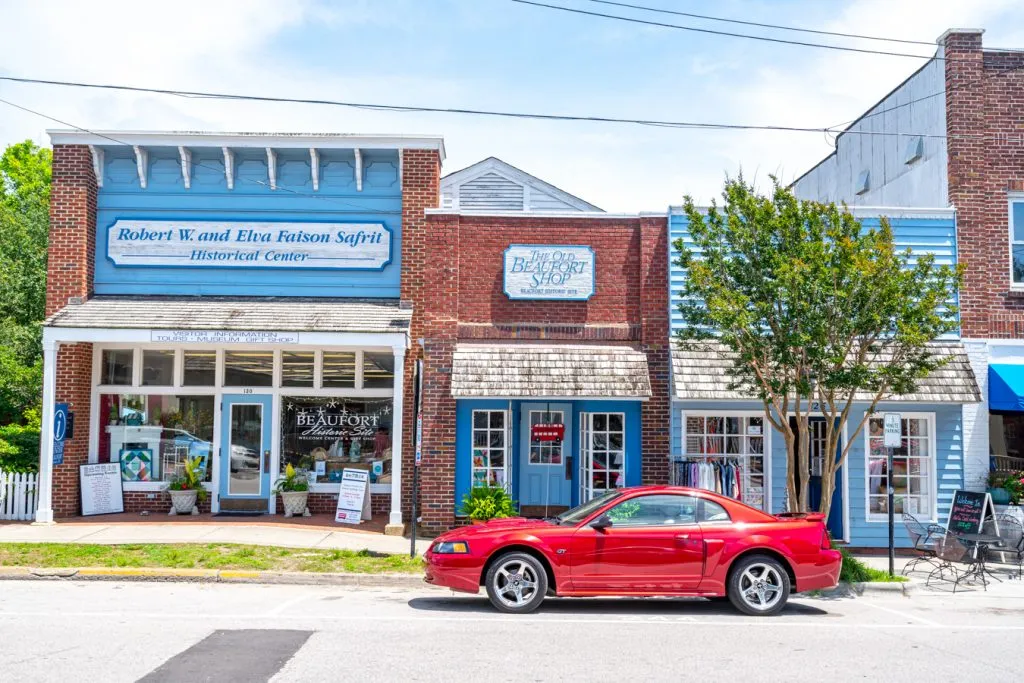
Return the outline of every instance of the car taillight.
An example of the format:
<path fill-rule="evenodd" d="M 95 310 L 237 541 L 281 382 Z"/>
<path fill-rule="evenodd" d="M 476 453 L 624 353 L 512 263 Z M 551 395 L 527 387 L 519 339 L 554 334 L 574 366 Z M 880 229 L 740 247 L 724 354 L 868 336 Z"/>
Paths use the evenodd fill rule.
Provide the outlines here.
<path fill-rule="evenodd" d="M 831 549 L 830 537 L 827 529 L 823 528 L 822 530 L 821 545 L 821 549 Z"/>

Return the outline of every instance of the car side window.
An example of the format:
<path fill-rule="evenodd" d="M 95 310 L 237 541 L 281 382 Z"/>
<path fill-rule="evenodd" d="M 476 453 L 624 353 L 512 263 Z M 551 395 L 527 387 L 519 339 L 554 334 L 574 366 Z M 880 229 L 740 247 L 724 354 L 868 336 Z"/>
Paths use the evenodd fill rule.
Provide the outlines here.
<path fill-rule="evenodd" d="M 697 500 L 691 496 L 662 494 L 637 497 L 620 503 L 612 508 L 606 513 L 615 527 L 638 527 L 694 524 L 697 520 Z"/>
<path fill-rule="evenodd" d="M 718 503 L 707 499 L 701 499 L 700 504 L 700 518 L 701 522 L 728 522 L 732 520 L 724 507 Z"/>

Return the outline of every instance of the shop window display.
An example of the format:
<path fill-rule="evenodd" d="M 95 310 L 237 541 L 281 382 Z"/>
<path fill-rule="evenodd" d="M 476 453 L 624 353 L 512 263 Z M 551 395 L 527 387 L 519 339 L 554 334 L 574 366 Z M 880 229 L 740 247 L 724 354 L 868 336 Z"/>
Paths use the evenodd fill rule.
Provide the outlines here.
<path fill-rule="evenodd" d="M 310 480 L 319 483 L 339 483 L 344 469 L 361 469 L 369 471 L 371 484 L 391 484 L 391 469 L 392 399 L 353 399 L 334 397 L 305 397 L 283 396 L 282 401 L 281 430 L 281 465 L 282 471 L 290 464 L 294 467 L 311 473 Z"/>
<path fill-rule="evenodd" d="M 765 452 L 765 421 L 763 415 L 734 415 L 685 413 L 684 417 L 685 435 L 683 453 L 672 467 L 672 479 L 674 484 L 717 491 L 755 507 L 766 509 Z"/>
<path fill-rule="evenodd" d="M 99 398 L 101 427 L 99 437 L 99 462 L 121 462 L 122 479 L 125 483 L 167 481 L 183 471 L 185 459 L 200 457 L 205 467 L 205 480 L 210 481 L 211 471 L 209 464 L 213 449 L 214 396 L 101 394 Z"/>
<path fill-rule="evenodd" d="M 901 421 L 901 446 L 893 450 L 893 466 L 891 477 L 894 494 L 895 515 L 900 515 L 905 512 L 931 519 L 933 512 L 932 489 L 933 461 L 929 420 L 925 418 L 905 417 Z M 867 464 L 868 496 L 869 502 L 868 519 L 882 521 L 887 519 L 887 490 L 890 474 L 887 470 L 887 451 L 884 445 L 884 419 L 880 416 L 870 418 L 867 428 L 868 451 Z"/>
<path fill-rule="evenodd" d="M 473 414 L 472 431 L 473 444 L 472 455 L 472 486 L 505 486 L 506 482 L 507 442 L 506 411 L 475 410 Z"/>

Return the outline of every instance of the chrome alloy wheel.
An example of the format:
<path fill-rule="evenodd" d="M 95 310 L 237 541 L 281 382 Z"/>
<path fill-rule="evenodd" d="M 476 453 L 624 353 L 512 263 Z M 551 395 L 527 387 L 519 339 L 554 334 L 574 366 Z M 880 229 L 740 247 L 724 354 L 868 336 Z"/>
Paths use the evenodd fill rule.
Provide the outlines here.
<path fill-rule="evenodd" d="M 778 569 L 767 564 L 757 563 L 749 566 L 744 570 L 739 579 L 740 596 L 744 603 L 754 610 L 761 611 L 766 611 L 774 607 L 783 596 L 783 581 Z"/>
<path fill-rule="evenodd" d="M 530 602 L 536 594 L 538 589 L 538 580 L 533 567 L 520 559 L 512 559 L 499 566 L 494 574 L 493 583 L 494 592 L 503 604 L 512 608 L 519 608 Z"/>

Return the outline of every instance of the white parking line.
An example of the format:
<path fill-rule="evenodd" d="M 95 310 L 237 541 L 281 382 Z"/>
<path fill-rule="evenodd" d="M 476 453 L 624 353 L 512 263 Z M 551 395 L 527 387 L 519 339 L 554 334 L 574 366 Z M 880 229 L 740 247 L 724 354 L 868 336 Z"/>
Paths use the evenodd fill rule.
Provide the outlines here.
<path fill-rule="evenodd" d="M 913 620 L 931 627 L 942 628 L 942 625 L 937 622 L 912 614 L 879 605 L 869 601 L 859 600 L 857 604 L 862 604 L 887 613 L 907 619 Z"/>

